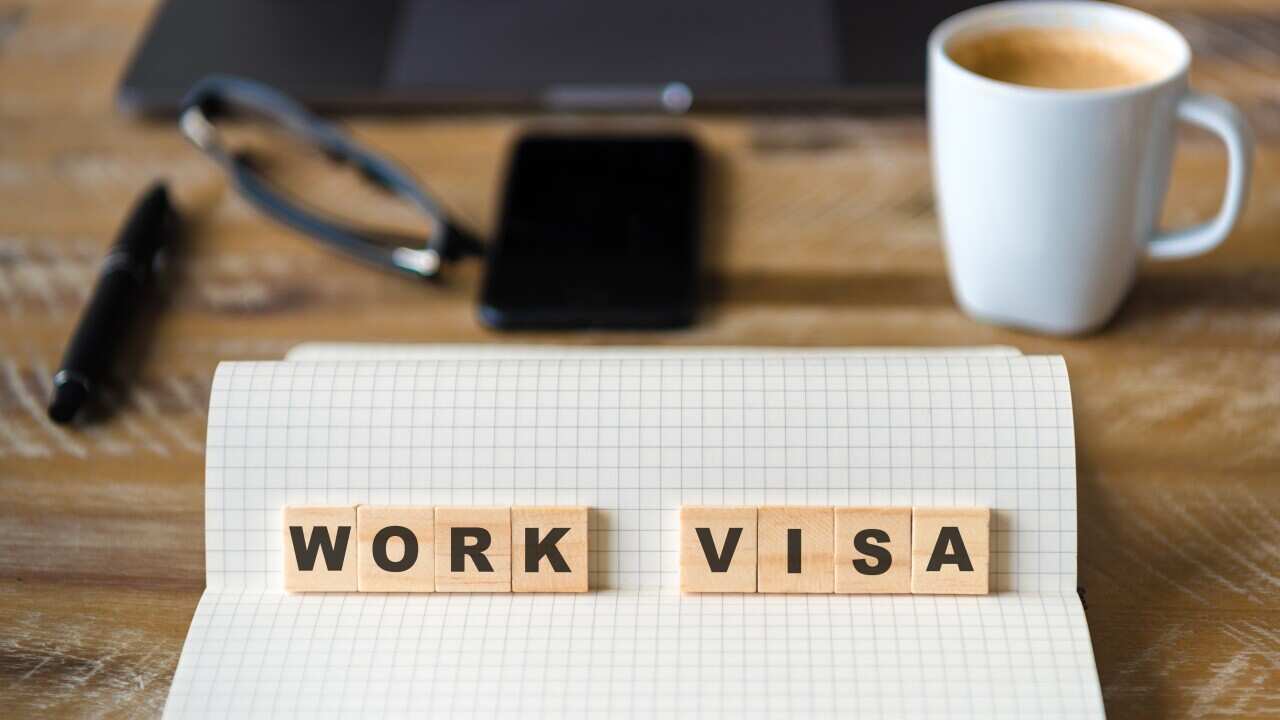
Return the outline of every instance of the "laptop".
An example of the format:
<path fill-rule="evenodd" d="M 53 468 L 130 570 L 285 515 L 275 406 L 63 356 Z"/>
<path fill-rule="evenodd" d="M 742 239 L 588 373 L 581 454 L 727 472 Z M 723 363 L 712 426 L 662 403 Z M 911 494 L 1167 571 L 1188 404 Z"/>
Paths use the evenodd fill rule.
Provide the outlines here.
<path fill-rule="evenodd" d="M 243 75 L 275 86 L 313 107 L 328 112 L 361 111 L 607 110 L 668 112 L 919 105 L 923 96 L 926 35 L 941 19 L 978 3 L 961 0 L 878 2 L 826 0 L 494 0 L 217 0 L 167 0 L 158 8 L 119 87 L 118 106 L 134 115 L 175 113 L 185 91 L 201 76 L 214 72 Z"/>

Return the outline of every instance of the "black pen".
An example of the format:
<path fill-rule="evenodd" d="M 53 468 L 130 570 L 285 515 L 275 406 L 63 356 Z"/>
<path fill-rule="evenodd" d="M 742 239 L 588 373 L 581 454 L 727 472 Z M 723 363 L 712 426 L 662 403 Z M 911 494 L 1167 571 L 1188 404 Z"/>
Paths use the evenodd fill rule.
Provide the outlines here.
<path fill-rule="evenodd" d="M 59 369 L 53 379 L 53 392 L 48 412 L 50 418 L 57 423 L 69 423 L 97 390 L 126 341 L 150 293 L 157 254 L 167 246 L 176 228 L 177 218 L 164 183 L 155 183 L 139 200 L 105 259 L 93 292 L 66 349 Z"/>

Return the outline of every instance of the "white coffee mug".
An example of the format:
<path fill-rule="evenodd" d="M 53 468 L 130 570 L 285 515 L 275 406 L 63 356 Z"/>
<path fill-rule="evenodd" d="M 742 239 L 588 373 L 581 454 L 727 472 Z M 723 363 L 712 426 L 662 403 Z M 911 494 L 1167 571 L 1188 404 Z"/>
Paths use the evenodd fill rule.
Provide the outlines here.
<path fill-rule="evenodd" d="M 928 117 L 935 190 L 952 288 L 959 305 L 976 319 L 1049 333 L 1072 334 L 1094 330 L 1110 319 L 1133 284 L 1140 257 L 1181 258 L 1204 253 L 1224 241 L 1240 214 L 1248 191 L 1253 142 L 1243 116 L 1226 100 L 1188 90 L 1189 46 L 1181 34 L 1162 20 L 1129 8 L 1095 2 L 1009 2 L 982 6 L 956 15 L 935 28 L 928 42 Z M 1167 58 L 1167 70 L 1155 80 L 1137 85 L 1089 90 L 1057 90 L 995 81 L 962 67 L 947 54 L 953 42 L 1016 27 L 1092 29 L 1143 40 Z M 1169 181 L 1175 138 L 1175 119 L 1215 132 L 1225 143 L 1229 161 L 1227 186 L 1220 213 L 1209 222 L 1177 231 L 1161 231 L 1157 224 Z"/>

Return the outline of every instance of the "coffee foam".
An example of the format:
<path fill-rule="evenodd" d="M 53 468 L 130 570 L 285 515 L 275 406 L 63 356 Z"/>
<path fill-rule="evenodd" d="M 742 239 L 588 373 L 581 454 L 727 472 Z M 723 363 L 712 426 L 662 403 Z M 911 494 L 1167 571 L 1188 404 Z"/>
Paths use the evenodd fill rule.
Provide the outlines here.
<path fill-rule="evenodd" d="M 1093 89 L 1136 85 L 1157 80 L 1167 72 L 1170 61 L 1166 54 L 1143 38 L 1133 35 L 1068 27 L 1014 27 L 952 40 L 946 53 L 958 64 L 973 72 L 995 80 L 1019 85 L 1056 89 Z"/>

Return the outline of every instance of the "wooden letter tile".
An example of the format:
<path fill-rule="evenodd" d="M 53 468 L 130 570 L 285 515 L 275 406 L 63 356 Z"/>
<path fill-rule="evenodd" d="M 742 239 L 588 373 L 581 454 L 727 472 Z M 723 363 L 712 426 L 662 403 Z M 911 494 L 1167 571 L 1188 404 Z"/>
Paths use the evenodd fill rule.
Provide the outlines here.
<path fill-rule="evenodd" d="M 834 509 L 835 527 L 835 593 L 899 593 L 906 594 L 911 592 L 911 527 L 912 509 L 908 507 L 838 507 Z"/>
<path fill-rule="evenodd" d="M 353 592 L 357 590 L 357 565 L 356 510 L 354 506 L 287 506 L 282 509 L 284 589 L 289 592 Z"/>
<path fill-rule="evenodd" d="M 682 506 L 680 512 L 681 554 L 680 563 L 680 587 L 684 593 L 755 593 L 757 586 L 757 511 L 755 507 Z"/>
<path fill-rule="evenodd" d="M 509 507 L 438 507 L 435 511 L 436 550 L 435 561 L 435 586 L 437 592 L 511 592 L 511 512 Z"/>
<path fill-rule="evenodd" d="M 515 507 L 511 509 L 511 588 L 513 592 L 586 592 L 588 588 L 588 508 L 584 506 L 565 506 L 561 507 Z"/>
<path fill-rule="evenodd" d="M 434 508 L 418 506 L 374 506 L 362 505 L 357 507 L 358 565 L 358 588 L 360 592 L 398 592 L 415 593 L 432 592 L 434 588 Z"/>
<path fill-rule="evenodd" d="M 913 511 L 911 592 L 919 594 L 987 594 L 989 585 L 989 532 L 990 512 L 988 508 L 930 508 L 914 507 Z"/>
<path fill-rule="evenodd" d="M 780 506 L 761 506 L 758 511 L 758 591 L 764 593 L 832 593 L 834 585 L 834 516 L 832 507 Z"/>

